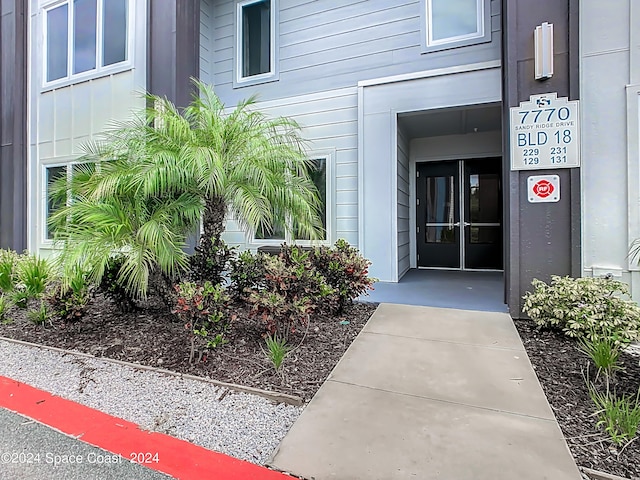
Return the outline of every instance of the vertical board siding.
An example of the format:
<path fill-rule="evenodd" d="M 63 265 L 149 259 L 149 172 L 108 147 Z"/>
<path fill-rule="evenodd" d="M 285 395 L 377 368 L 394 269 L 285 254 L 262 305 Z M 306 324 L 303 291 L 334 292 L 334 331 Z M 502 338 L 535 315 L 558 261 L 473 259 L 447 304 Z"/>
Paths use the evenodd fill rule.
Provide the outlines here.
<path fill-rule="evenodd" d="M 233 88 L 235 27 L 235 2 L 231 0 L 202 0 L 202 7 L 210 12 L 209 3 L 215 3 L 212 14 L 213 56 L 205 59 L 214 69 L 212 80 L 224 102 L 232 104 L 255 93 L 265 100 L 342 88 L 356 85 L 358 81 L 394 75 L 500 59 L 500 1 L 491 1 L 491 24 L 486 26 L 492 33 L 491 42 L 422 54 L 421 40 L 425 30 L 422 25 L 420 0 L 355 0 L 347 1 L 325 0 L 281 0 L 276 19 L 279 30 L 277 58 L 280 72 L 278 81 L 237 88 Z M 207 55 L 209 47 L 201 46 L 201 55 Z M 200 34 L 203 42 L 211 38 Z"/>
<path fill-rule="evenodd" d="M 26 206 L 27 194 L 27 140 L 26 136 L 27 124 L 27 66 L 28 62 L 27 17 L 27 5 L 21 0 L 5 0 L 0 3 L 0 248 L 8 248 L 20 251 L 27 247 L 27 230 L 28 226 Z"/>
<path fill-rule="evenodd" d="M 409 180 L 409 139 L 398 126 L 397 137 L 397 195 L 398 203 L 397 207 L 398 243 L 398 280 L 410 269 L 410 242 L 409 237 L 410 233 Z"/>
<path fill-rule="evenodd" d="M 145 102 L 141 94 L 146 88 L 146 9 L 145 2 L 131 2 L 135 8 L 135 25 L 131 27 L 135 33 L 133 64 L 131 69 L 86 80 L 47 90 L 42 89 L 43 70 L 42 37 L 43 18 L 37 0 L 31 0 L 30 5 L 30 41 L 33 45 L 29 66 L 32 72 L 29 88 L 30 102 L 30 113 L 29 157 L 30 167 L 29 180 L 31 187 L 28 204 L 30 222 L 29 249 L 45 256 L 50 255 L 53 245 L 43 240 L 44 216 L 45 166 L 67 164 L 76 160 L 83 152 L 83 145 L 92 140 L 97 140 L 113 121 L 121 121 L 130 118 L 133 112 L 144 110 Z"/>
<path fill-rule="evenodd" d="M 256 107 L 270 116 L 286 115 L 297 121 L 302 127 L 302 135 L 307 141 L 307 151 L 320 153 L 324 152 L 332 153 L 333 167 L 333 190 L 328 197 L 328 202 L 333 197 L 333 212 L 335 229 L 332 236 L 335 239 L 342 238 L 357 247 L 357 226 L 358 222 L 357 191 L 357 90 L 353 88 L 340 90 L 321 95 L 311 95 L 287 98 L 285 102 L 259 102 Z M 249 234 L 245 233 L 234 219 L 229 218 L 223 238 L 228 243 L 243 249 L 255 250 L 261 243 L 252 241 Z"/>

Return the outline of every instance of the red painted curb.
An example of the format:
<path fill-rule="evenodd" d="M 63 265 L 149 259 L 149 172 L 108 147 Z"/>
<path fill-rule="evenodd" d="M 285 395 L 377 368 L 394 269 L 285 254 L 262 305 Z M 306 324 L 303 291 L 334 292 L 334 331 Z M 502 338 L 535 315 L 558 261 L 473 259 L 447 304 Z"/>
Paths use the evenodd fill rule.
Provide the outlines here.
<path fill-rule="evenodd" d="M 142 431 L 138 425 L 38 389 L 6 377 L 0 376 L 0 407 L 7 409 L 30 418 L 91 445 L 119 455 L 129 460 L 138 456 L 146 467 L 168 474 L 177 479 L 186 480 L 214 479 L 219 480 L 291 480 L 292 477 L 216 452 L 195 445 L 161 433 Z M 158 462 L 153 461 L 156 452 Z M 144 459 L 146 453 L 152 454 Z"/>

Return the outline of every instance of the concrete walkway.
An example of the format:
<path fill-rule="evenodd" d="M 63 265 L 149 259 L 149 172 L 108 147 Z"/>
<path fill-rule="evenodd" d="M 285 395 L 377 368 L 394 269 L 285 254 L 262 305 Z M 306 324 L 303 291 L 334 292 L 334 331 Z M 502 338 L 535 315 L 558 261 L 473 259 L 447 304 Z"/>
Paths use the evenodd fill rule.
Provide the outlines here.
<path fill-rule="evenodd" d="M 579 480 L 581 476 L 569 452 L 558 425 L 539 384 L 511 319 L 507 314 L 388 304 L 382 304 L 284 439 L 271 463 L 274 467 L 313 479 L 364 479 L 529 480 Z"/>

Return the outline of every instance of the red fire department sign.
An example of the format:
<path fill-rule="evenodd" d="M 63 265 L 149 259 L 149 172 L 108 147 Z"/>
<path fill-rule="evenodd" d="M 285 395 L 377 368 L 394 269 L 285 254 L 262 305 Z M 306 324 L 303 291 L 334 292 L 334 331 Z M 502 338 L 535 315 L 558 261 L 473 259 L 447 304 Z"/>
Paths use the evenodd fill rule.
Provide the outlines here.
<path fill-rule="evenodd" d="M 538 176 L 528 176 L 528 199 L 530 203 L 558 202 L 560 199 L 560 181 L 558 175 L 542 175 Z"/>

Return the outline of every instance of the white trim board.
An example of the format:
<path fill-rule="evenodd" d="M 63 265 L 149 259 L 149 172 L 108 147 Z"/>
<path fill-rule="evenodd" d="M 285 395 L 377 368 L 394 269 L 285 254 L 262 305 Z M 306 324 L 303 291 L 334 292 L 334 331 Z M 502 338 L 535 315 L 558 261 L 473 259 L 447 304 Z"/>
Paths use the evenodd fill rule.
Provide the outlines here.
<path fill-rule="evenodd" d="M 460 65 L 449 67 L 405 74 L 360 81 L 358 83 L 358 87 L 365 87 L 421 79 L 467 72 L 496 68 L 501 68 L 501 60 L 492 60 L 494 61 L 483 62 L 465 65 Z"/>

